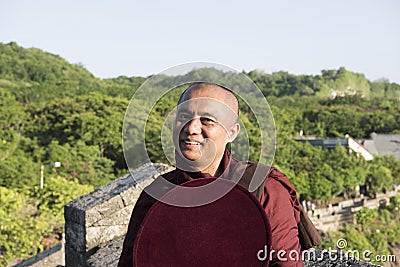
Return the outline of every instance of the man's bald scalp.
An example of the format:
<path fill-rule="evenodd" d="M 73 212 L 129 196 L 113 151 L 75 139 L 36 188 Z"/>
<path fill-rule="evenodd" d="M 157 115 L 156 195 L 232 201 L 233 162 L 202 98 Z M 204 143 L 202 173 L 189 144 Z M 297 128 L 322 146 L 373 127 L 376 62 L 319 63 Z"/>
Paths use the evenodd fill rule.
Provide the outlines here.
<path fill-rule="evenodd" d="M 238 117 L 239 113 L 239 105 L 238 100 L 231 90 L 223 86 L 212 83 L 204 82 L 199 82 L 193 84 L 186 89 L 182 94 L 178 102 L 179 105 L 182 101 L 187 100 L 191 92 L 195 90 L 206 91 L 221 90 L 222 93 L 223 91 L 224 99 L 220 99 L 220 100 L 226 102 L 229 106 L 236 114 Z"/>

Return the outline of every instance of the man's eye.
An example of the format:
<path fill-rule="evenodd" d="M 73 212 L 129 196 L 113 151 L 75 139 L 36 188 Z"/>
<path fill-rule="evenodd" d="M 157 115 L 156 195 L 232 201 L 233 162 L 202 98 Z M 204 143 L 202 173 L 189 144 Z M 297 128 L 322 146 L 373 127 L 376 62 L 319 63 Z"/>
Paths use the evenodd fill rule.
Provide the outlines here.
<path fill-rule="evenodd" d="M 186 114 L 179 114 L 178 116 L 178 120 L 183 121 L 185 121 L 189 119 L 189 116 Z"/>
<path fill-rule="evenodd" d="M 207 125 L 211 125 L 215 123 L 216 121 L 214 119 L 206 117 L 201 117 L 201 120 L 202 124 Z"/>

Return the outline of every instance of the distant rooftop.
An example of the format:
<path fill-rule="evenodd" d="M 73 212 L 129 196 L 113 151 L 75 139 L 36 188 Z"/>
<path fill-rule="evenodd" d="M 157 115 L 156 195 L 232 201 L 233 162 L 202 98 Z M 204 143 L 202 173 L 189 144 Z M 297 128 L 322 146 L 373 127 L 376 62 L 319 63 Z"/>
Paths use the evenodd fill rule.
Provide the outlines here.
<path fill-rule="evenodd" d="M 358 155 L 363 157 L 367 161 L 373 159 L 373 154 L 362 144 L 361 144 L 348 135 L 346 135 L 344 139 L 337 138 L 335 139 L 320 138 L 313 136 L 302 136 L 294 138 L 296 141 L 304 143 L 307 142 L 314 146 L 322 147 L 323 150 L 328 149 L 332 149 L 338 146 L 342 146 L 348 148 L 349 153 L 354 151 Z"/>
<path fill-rule="evenodd" d="M 307 142 L 314 146 L 319 146 L 323 148 L 321 149 L 330 149 L 334 148 L 338 145 L 344 146 L 348 146 L 348 142 L 347 139 L 328 139 L 320 138 L 312 136 L 301 136 L 303 137 L 299 137 L 295 138 L 296 141 L 305 143 L 306 142 Z"/>
<path fill-rule="evenodd" d="M 355 140 L 348 135 L 343 139 L 338 138 L 334 139 L 325 138 L 321 138 L 314 136 L 300 136 L 293 139 L 299 142 L 307 142 L 314 146 L 319 146 L 323 149 L 331 149 L 339 145 L 346 147 L 348 147 L 357 153 L 359 153 L 367 160 L 371 160 L 373 157 L 373 155 L 394 155 L 397 160 L 400 160 L 400 134 L 385 134 L 371 133 L 371 139 L 361 140 Z"/>
<path fill-rule="evenodd" d="M 398 161 L 399 159 L 400 161 L 400 134 L 381 134 L 373 133 L 372 132 L 371 137 L 372 140 L 365 140 L 364 145 L 371 153 L 378 152 L 375 154 L 384 155 L 394 155 Z"/>

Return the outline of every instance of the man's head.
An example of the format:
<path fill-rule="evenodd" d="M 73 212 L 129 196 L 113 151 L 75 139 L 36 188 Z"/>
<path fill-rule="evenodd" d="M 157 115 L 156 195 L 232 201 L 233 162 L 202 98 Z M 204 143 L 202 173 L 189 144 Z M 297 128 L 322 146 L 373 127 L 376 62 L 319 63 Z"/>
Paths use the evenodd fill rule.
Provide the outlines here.
<path fill-rule="evenodd" d="M 237 123 L 238 115 L 238 101 L 234 94 L 227 89 L 215 84 L 202 82 L 192 85 L 183 93 L 178 103 L 177 114 L 174 126 L 174 142 L 177 155 L 177 165 L 179 157 L 188 166 L 178 166 L 180 168 L 195 168 L 200 171 L 204 171 L 214 175 L 223 156 L 226 144 L 234 140 L 239 132 L 241 126 Z"/>

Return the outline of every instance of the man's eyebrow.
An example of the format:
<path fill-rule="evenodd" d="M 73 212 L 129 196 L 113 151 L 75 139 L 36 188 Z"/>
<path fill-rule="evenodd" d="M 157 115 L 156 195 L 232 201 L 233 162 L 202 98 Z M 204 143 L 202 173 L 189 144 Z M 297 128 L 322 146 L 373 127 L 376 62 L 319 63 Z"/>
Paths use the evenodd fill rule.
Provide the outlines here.
<path fill-rule="evenodd" d="M 212 113 L 204 112 L 206 113 L 201 113 L 200 116 L 205 117 L 209 117 L 216 118 L 218 117 L 214 114 L 210 114 Z"/>
<path fill-rule="evenodd" d="M 201 117 L 209 117 L 216 118 L 218 117 L 214 114 L 207 112 L 203 112 L 205 113 L 199 113 L 198 115 Z M 183 108 L 183 109 L 178 110 L 177 113 L 184 113 L 191 114 L 191 112 L 190 111 Z"/>

